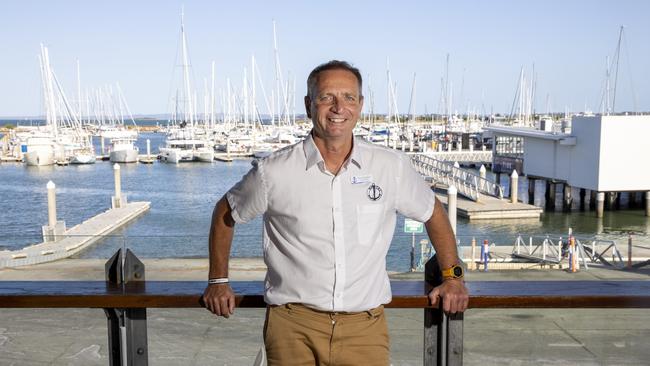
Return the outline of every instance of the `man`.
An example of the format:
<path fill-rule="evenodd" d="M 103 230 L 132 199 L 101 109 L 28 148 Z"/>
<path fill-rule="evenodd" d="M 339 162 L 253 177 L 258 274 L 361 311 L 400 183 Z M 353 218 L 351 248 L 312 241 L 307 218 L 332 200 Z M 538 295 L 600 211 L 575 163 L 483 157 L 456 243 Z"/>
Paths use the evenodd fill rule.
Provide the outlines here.
<path fill-rule="evenodd" d="M 268 269 L 265 284 L 265 300 L 268 304 L 264 334 L 268 365 L 389 365 L 389 344 L 383 305 L 391 301 L 391 295 L 385 260 L 395 226 L 397 212 L 414 219 L 425 222 L 428 234 L 435 247 L 441 267 L 448 272 L 458 271 L 455 239 L 444 209 L 424 180 L 412 167 L 406 154 L 353 138 L 353 131 L 363 107 L 362 80 L 359 70 L 342 61 L 331 61 L 314 69 L 308 77 L 308 94 L 305 98 L 306 113 L 313 123 L 311 134 L 303 141 L 253 163 L 253 169 L 215 205 L 210 233 L 210 279 L 203 298 L 208 309 L 217 315 L 228 317 L 234 312 L 234 295 L 228 283 L 228 260 L 235 222 L 246 222 L 260 214 L 264 215 L 264 256 Z M 435 306 L 441 297 L 444 311 L 452 313 L 465 311 L 468 299 L 461 272 L 445 274 L 446 280 L 428 295 Z"/>

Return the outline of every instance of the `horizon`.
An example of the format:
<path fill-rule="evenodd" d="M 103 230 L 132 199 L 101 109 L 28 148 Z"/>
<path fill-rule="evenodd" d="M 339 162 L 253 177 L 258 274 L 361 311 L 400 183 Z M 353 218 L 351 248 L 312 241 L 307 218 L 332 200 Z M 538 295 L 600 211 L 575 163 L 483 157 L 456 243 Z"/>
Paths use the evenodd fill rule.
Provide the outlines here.
<path fill-rule="evenodd" d="M 369 86 L 374 94 L 374 114 L 387 114 L 387 58 L 390 62 L 391 79 L 395 86 L 399 114 L 408 114 L 414 73 L 416 80 L 414 113 L 418 115 L 441 113 L 442 80 L 446 73 L 446 58 L 449 53 L 449 79 L 453 111 L 464 116 L 468 111 L 483 114 L 510 114 L 522 66 L 529 81 L 534 67 L 535 92 L 534 109 L 537 114 L 591 111 L 599 114 L 608 57 L 612 60 L 618 39 L 619 26 L 626 25 L 620 54 L 615 113 L 650 111 L 650 69 L 650 48 L 645 40 L 650 31 L 650 24 L 643 19 L 650 9 L 650 3 L 627 1 L 614 4 L 603 1 L 576 1 L 567 4 L 556 0 L 540 4 L 497 1 L 488 3 L 468 1 L 445 5 L 406 1 L 397 6 L 388 1 L 347 3 L 335 1 L 323 9 L 311 4 L 293 4 L 289 2 L 187 3 L 184 7 L 193 85 L 201 101 L 212 62 L 216 64 L 216 89 L 225 88 L 227 77 L 238 92 L 241 88 L 244 66 L 250 71 L 250 58 L 254 53 L 268 94 L 274 86 L 273 19 L 276 23 L 279 56 L 283 79 L 295 82 L 295 114 L 303 114 L 302 97 L 306 90 L 304 82 L 310 70 L 318 64 L 333 58 L 345 59 L 360 68 L 364 78 L 365 112 L 369 112 Z M 169 115 L 175 80 L 179 45 L 181 2 L 113 2 L 109 4 L 28 1 L 1 4 L 0 21 L 13 33 L 0 39 L 0 44 L 11 56 L 0 59 L 1 119 L 20 119 L 43 115 L 38 52 L 41 41 L 49 48 L 51 64 L 71 100 L 77 95 L 77 59 L 80 63 L 82 92 L 119 83 L 133 115 Z M 262 97 L 258 94 L 257 105 L 267 114 Z"/>

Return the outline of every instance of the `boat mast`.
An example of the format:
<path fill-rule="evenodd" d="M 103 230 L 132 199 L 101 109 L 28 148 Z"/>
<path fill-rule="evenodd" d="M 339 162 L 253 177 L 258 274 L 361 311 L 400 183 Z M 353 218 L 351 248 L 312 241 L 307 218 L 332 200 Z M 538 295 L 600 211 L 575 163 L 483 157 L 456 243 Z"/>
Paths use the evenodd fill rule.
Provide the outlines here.
<path fill-rule="evenodd" d="M 187 45 L 186 37 L 184 29 L 184 8 L 182 8 L 181 13 L 181 33 L 182 51 L 184 78 L 185 90 L 187 101 L 187 109 L 185 112 L 185 117 L 186 121 L 189 121 L 189 125 L 193 127 L 194 122 L 193 113 L 193 108 L 191 87 L 190 83 L 189 66 L 188 56 Z"/>

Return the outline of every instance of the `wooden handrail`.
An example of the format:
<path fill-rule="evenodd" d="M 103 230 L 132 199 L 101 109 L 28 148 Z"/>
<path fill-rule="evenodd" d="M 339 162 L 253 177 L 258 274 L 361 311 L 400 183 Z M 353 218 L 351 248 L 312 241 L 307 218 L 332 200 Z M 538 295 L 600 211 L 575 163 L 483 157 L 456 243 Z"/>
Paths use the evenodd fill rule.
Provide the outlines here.
<path fill-rule="evenodd" d="M 0 308 L 195 308 L 202 307 L 200 299 L 206 284 L 202 281 L 153 281 L 131 282 L 122 286 L 101 281 L 0 281 Z M 466 283 L 470 294 L 469 308 L 650 308 L 650 281 L 475 281 Z M 392 281 L 393 301 L 385 307 L 396 308 L 430 308 L 423 281 Z M 232 281 L 238 307 L 249 308 L 262 308 L 266 306 L 263 299 L 264 282 L 259 281 Z"/>

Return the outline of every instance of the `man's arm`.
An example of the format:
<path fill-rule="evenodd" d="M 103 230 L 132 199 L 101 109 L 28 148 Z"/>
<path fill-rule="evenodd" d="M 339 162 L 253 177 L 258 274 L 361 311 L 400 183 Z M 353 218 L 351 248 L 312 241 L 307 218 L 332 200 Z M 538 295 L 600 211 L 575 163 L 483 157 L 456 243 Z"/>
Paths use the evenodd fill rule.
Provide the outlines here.
<path fill-rule="evenodd" d="M 431 217 L 425 224 L 429 238 L 434 246 L 439 264 L 441 269 L 451 268 L 450 267 L 459 263 L 456 246 L 455 237 L 446 212 L 441 202 L 436 197 L 435 202 L 435 206 Z M 443 300 L 442 307 L 444 311 L 450 313 L 463 312 L 468 307 L 468 294 L 463 279 L 445 279 L 442 284 L 432 290 L 429 294 L 429 298 L 433 306 L 437 306 L 440 296 Z"/>
<path fill-rule="evenodd" d="M 209 278 L 228 278 L 228 265 L 235 224 L 231 214 L 231 208 L 227 200 L 225 194 L 217 203 L 213 211 L 212 220 L 209 236 Z M 228 282 L 223 284 L 209 284 L 205 290 L 203 296 L 203 300 L 207 308 L 216 315 L 227 317 L 234 313 L 235 303 L 235 296 Z"/>

